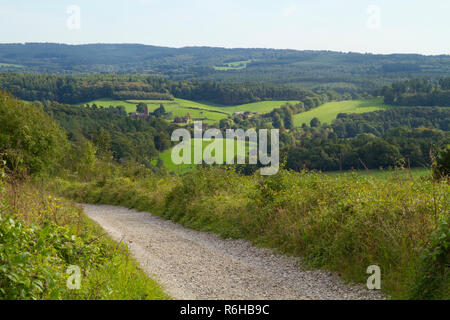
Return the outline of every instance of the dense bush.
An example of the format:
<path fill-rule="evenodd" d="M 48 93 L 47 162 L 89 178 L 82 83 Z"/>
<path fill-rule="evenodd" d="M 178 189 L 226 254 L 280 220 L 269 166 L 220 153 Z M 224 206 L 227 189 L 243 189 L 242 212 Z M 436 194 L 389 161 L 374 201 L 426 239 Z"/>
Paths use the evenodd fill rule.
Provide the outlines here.
<path fill-rule="evenodd" d="M 31 174 L 40 173 L 46 171 L 53 171 L 58 165 L 68 147 L 67 139 L 65 134 L 60 128 L 38 105 L 27 104 L 22 101 L 16 99 L 7 94 L 0 93 L 0 151 L 7 162 L 8 168 L 13 171 L 27 172 Z"/>
<path fill-rule="evenodd" d="M 440 218 L 437 229 L 432 233 L 429 247 L 425 249 L 421 257 L 421 261 L 419 265 L 419 271 L 414 285 L 412 289 L 410 298 L 415 299 L 440 299 L 444 298 L 449 299 L 450 295 L 450 236 L 449 215 Z"/>
<path fill-rule="evenodd" d="M 448 178 L 450 179 L 450 145 L 447 145 L 446 147 L 441 150 L 440 151 L 438 156 L 433 165 L 433 175 L 436 180 Z"/>
<path fill-rule="evenodd" d="M 82 260 L 89 260 L 97 263 L 106 256 L 105 248 L 97 244 L 89 245 L 84 241 L 74 236 L 67 228 L 61 227 L 50 221 L 46 222 L 42 227 L 34 226 L 27 226 L 13 215 L 0 215 L 0 258 L 1 262 L 0 273 L 0 299 L 7 299 L 11 300 L 24 299 L 58 298 L 65 294 L 65 267 L 74 263 L 86 265 Z"/>

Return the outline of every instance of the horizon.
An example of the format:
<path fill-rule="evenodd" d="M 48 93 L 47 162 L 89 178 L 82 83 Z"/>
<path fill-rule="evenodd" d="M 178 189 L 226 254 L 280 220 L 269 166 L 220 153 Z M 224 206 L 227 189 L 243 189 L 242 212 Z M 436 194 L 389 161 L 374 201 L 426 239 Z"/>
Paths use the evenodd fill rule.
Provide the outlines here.
<path fill-rule="evenodd" d="M 442 0 L 431 0 L 427 2 L 399 0 L 394 3 L 384 0 L 348 0 L 343 3 L 336 3 L 330 0 L 319 0 L 311 4 L 296 0 L 284 0 L 277 2 L 249 0 L 244 2 L 228 1 L 195 0 L 188 4 L 179 0 L 166 1 L 158 0 L 131 0 L 125 4 L 117 1 L 62 0 L 57 3 L 47 0 L 33 3 L 23 0 L 18 0 L 13 3 L 4 0 L 0 0 L 0 30 L 9 30 L 3 34 L 1 43 L 60 43 L 75 45 L 104 43 L 111 44 L 140 44 L 174 48 L 193 47 L 248 48 L 266 48 L 282 50 L 352 52 L 358 53 L 389 54 L 450 55 L 450 43 L 447 39 L 450 23 L 446 16 L 450 9 L 450 2 Z"/>
<path fill-rule="evenodd" d="M 301 51 L 322 52 L 329 52 L 345 54 L 354 53 L 352 54 L 373 55 L 409 55 L 432 56 L 450 56 L 450 53 L 446 53 L 426 54 L 414 52 L 402 52 L 380 53 L 369 52 L 349 51 L 345 51 L 321 49 L 304 49 L 284 48 L 262 47 L 230 47 L 206 45 L 195 45 L 173 46 L 168 46 L 151 44 L 143 43 L 125 42 L 109 43 L 103 42 L 81 43 L 48 42 L 0 42 L 0 45 L 22 45 L 39 44 L 37 45 L 46 44 L 56 45 L 77 46 L 104 45 L 133 45 L 142 46 L 157 47 L 173 49 L 196 48 L 226 49 L 229 50 L 239 49 L 246 50 L 269 50 L 292 51 L 296 51 L 303 52 Z"/>

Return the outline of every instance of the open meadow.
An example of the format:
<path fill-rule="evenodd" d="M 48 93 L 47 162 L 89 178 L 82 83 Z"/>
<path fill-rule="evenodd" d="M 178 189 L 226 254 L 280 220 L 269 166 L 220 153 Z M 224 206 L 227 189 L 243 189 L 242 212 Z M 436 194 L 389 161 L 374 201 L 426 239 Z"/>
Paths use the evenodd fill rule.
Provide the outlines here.
<path fill-rule="evenodd" d="M 163 162 L 165 168 L 166 168 L 171 172 L 182 174 L 190 171 L 194 169 L 197 165 L 193 164 L 182 164 L 178 165 L 172 162 L 172 152 L 173 148 L 160 153 L 160 158 Z M 198 139 L 191 139 L 189 143 L 191 150 L 191 163 L 194 163 L 194 148 L 195 144 Z M 226 150 L 226 139 L 216 139 L 223 147 L 223 158 L 225 163 L 226 155 L 227 155 Z M 202 140 L 202 151 L 204 152 L 207 147 L 212 144 L 212 141 L 210 142 Z M 238 146 L 242 146 L 244 143 L 243 141 L 235 141 L 234 145 L 235 149 L 234 153 L 236 156 Z M 246 156 L 248 155 L 249 143 L 245 141 L 245 149 Z M 156 165 L 156 160 L 152 163 Z"/>
<path fill-rule="evenodd" d="M 364 113 L 376 111 L 381 110 L 385 110 L 389 108 L 389 106 L 383 104 L 382 98 L 375 98 L 377 99 L 343 101 L 329 102 L 323 105 L 303 113 L 301 113 L 294 115 L 294 125 L 298 127 L 305 123 L 308 125 L 313 118 L 318 118 L 322 123 L 326 123 L 330 124 L 336 118 L 339 113 Z"/>
<path fill-rule="evenodd" d="M 88 104 L 106 107 L 113 106 L 124 106 L 127 113 L 136 112 L 136 107 L 138 103 L 147 103 L 150 112 L 155 111 L 162 104 L 167 112 L 171 114 L 172 121 L 176 117 L 184 117 L 189 113 L 193 120 L 201 120 L 211 125 L 223 119 L 233 115 L 236 112 L 249 111 L 255 113 L 262 114 L 269 113 L 273 110 L 282 106 L 287 103 L 294 105 L 299 101 L 288 100 L 284 101 L 279 100 L 273 101 L 263 101 L 233 106 L 227 106 L 204 102 L 199 102 L 183 99 L 176 98 L 172 101 L 168 100 L 116 100 L 104 98 L 77 105 L 82 106 Z M 309 124 L 312 119 L 317 117 L 321 122 L 330 124 L 336 117 L 340 113 L 364 113 L 387 109 L 391 107 L 383 104 L 382 98 L 365 100 L 356 100 L 329 102 L 311 110 L 294 115 L 294 126 L 299 127 L 304 123 Z"/>
<path fill-rule="evenodd" d="M 264 101 L 234 106 L 226 106 L 208 103 L 209 102 L 198 102 L 177 98 L 172 101 L 168 100 L 126 100 L 126 101 L 104 98 L 77 105 L 82 106 L 87 104 L 91 105 L 94 104 L 105 107 L 114 106 L 124 106 L 128 113 L 136 112 L 137 103 L 147 103 L 150 113 L 159 108 L 161 104 L 162 104 L 167 112 L 171 113 L 171 119 L 178 117 L 184 117 L 189 113 L 192 117 L 193 120 L 202 120 L 209 124 L 212 124 L 233 115 L 233 113 L 243 111 L 248 111 L 261 114 L 270 112 L 274 109 L 279 107 L 287 103 L 295 104 L 299 101 Z"/>

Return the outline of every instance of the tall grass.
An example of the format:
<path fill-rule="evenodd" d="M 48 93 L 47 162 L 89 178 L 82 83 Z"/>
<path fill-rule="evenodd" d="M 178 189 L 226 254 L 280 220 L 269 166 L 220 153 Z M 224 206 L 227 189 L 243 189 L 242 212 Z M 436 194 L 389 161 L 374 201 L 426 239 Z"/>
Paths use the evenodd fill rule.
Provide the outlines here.
<path fill-rule="evenodd" d="M 233 170 L 215 168 L 202 168 L 188 173 L 181 177 L 116 178 L 101 184 L 95 183 L 75 184 L 61 181 L 58 186 L 65 194 L 80 201 L 115 204 L 152 212 L 192 228 L 215 232 L 227 237 L 247 239 L 260 246 L 271 247 L 290 255 L 303 256 L 307 266 L 338 271 L 345 280 L 365 282 L 367 278 L 366 270 L 369 265 L 379 265 L 382 273 L 382 289 L 394 298 L 449 298 L 449 235 L 448 225 L 450 205 L 448 184 L 435 182 L 427 178 L 415 178 L 411 176 L 395 176 L 381 179 L 353 174 L 334 176 L 311 172 L 298 173 L 282 170 L 276 176 L 264 177 L 257 175 L 249 177 L 237 175 Z"/>

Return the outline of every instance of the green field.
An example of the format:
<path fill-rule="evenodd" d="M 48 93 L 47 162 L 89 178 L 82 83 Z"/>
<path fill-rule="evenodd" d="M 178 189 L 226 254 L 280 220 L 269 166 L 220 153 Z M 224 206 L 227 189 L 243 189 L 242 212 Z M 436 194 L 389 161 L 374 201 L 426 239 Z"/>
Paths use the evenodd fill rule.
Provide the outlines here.
<path fill-rule="evenodd" d="M 247 111 L 262 114 L 271 112 L 273 109 L 278 108 L 287 103 L 295 105 L 298 101 L 287 100 L 283 101 L 279 100 L 275 101 L 264 101 L 234 106 L 227 106 L 204 102 L 198 102 L 177 98 L 172 101 L 164 100 L 128 100 L 124 101 L 105 98 L 87 102 L 87 103 L 105 107 L 123 105 L 128 113 L 135 112 L 137 104 L 142 102 L 147 104 L 151 113 L 162 104 L 163 104 L 167 112 L 172 113 L 171 119 L 178 117 L 184 117 L 189 113 L 193 120 L 201 120 L 209 124 L 213 124 L 232 115 L 236 112 Z M 363 113 L 386 109 L 391 107 L 383 104 L 382 97 L 377 99 L 330 102 L 306 112 L 301 113 L 294 115 L 294 124 L 298 127 L 304 123 L 309 124 L 312 119 L 316 117 L 323 123 L 331 123 L 339 113 Z M 78 104 L 80 106 L 87 104 L 86 103 Z"/>
<path fill-rule="evenodd" d="M 253 60 L 246 60 L 244 61 L 238 61 L 227 63 L 224 64 L 227 66 L 215 66 L 214 69 L 218 71 L 238 70 L 246 69 L 248 63 L 249 63 Z"/>
<path fill-rule="evenodd" d="M 169 171 L 177 173 L 184 173 L 189 171 L 193 169 L 196 165 L 194 164 L 183 164 L 177 165 L 173 163 L 171 157 L 172 153 L 172 149 L 170 149 L 160 153 L 160 157 L 164 165 Z M 194 155 L 194 144 L 197 139 L 191 139 L 191 158 L 193 163 Z M 223 158 L 225 162 L 226 153 L 225 144 L 226 139 L 216 139 L 220 141 L 224 147 Z M 204 151 L 207 146 L 213 142 L 207 142 L 203 140 L 202 143 L 202 150 Z M 237 146 L 243 144 L 243 141 L 235 141 L 235 153 L 236 155 Z M 248 141 L 245 146 L 246 156 L 248 155 Z M 156 163 L 156 159 L 153 163 L 155 165 Z"/>
<path fill-rule="evenodd" d="M 225 108 L 210 106 L 210 105 L 187 100 L 179 99 L 174 99 L 174 101 L 165 101 L 143 100 L 130 100 L 127 102 L 137 103 L 135 104 L 142 102 L 147 104 L 151 113 L 156 109 L 159 108 L 160 104 L 163 104 L 166 111 L 172 113 L 172 119 L 176 117 L 184 117 L 189 113 L 192 117 L 193 120 L 202 120 L 210 124 L 217 122 L 221 119 L 226 118 L 231 114 L 226 110 L 222 110 Z"/>
<path fill-rule="evenodd" d="M 362 113 L 371 112 L 379 110 L 384 110 L 389 108 L 389 106 L 383 104 L 382 98 L 376 98 L 378 99 L 360 100 L 341 101 L 335 102 L 329 102 L 323 105 L 306 112 L 294 115 L 294 123 L 296 127 L 300 126 L 304 123 L 309 124 L 312 119 L 316 117 L 323 123 L 331 124 L 332 120 L 334 120 L 339 113 Z"/>
<path fill-rule="evenodd" d="M 299 101 L 286 100 L 284 101 L 264 101 L 246 104 L 236 106 L 226 107 L 226 110 L 229 110 L 230 113 L 241 111 L 248 111 L 262 114 L 271 112 L 273 109 L 278 108 L 287 103 L 289 103 L 293 105 L 297 104 Z"/>
<path fill-rule="evenodd" d="M 202 120 L 210 124 L 214 123 L 231 115 L 235 112 L 244 111 L 248 111 L 262 114 L 270 112 L 274 109 L 279 107 L 287 103 L 295 104 L 299 101 L 264 101 L 234 106 L 224 106 L 205 102 L 205 103 L 181 99 L 174 99 L 173 101 L 161 100 L 128 100 L 124 101 L 105 98 L 92 101 L 86 103 L 78 104 L 78 106 L 82 106 L 86 104 L 94 104 L 105 107 L 123 105 L 128 113 L 135 112 L 137 104 L 142 102 L 147 104 L 151 113 L 161 105 L 159 104 L 163 104 L 167 112 L 172 113 L 172 119 L 175 117 L 183 117 L 187 115 L 187 113 L 191 114 L 193 120 Z"/>
<path fill-rule="evenodd" d="M 110 98 L 104 98 L 82 103 L 76 105 L 78 106 L 83 106 L 87 104 L 92 105 L 92 104 L 96 104 L 98 106 L 102 106 L 106 108 L 110 106 L 114 106 L 115 107 L 120 106 L 124 106 L 126 110 L 128 113 L 137 111 L 136 110 L 136 104 L 125 101 L 109 99 Z"/>
<path fill-rule="evenodd" d="M 5 67 L 20 68 L 24 68 L 24 66 L 23 65 L 11 64 L 4 63 L 0 63 L 0 68 Z"/>

